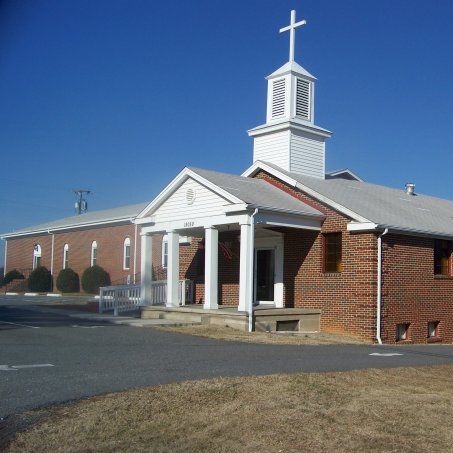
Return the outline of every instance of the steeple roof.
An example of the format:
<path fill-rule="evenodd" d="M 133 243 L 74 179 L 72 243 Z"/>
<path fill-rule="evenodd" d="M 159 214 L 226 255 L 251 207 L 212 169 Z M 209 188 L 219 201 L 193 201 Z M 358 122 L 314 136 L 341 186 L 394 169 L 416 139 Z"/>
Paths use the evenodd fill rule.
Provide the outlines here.
<path fill-rule="evenodd" d="M 311 74 L 296 62 L 294 61 L 289 61 L 265 78 L 268 79 L 274 78 L 276 77 L 285 75 L 291 73 L 302 76 L 308 78 L 313 81 L 317 78 Z"/>

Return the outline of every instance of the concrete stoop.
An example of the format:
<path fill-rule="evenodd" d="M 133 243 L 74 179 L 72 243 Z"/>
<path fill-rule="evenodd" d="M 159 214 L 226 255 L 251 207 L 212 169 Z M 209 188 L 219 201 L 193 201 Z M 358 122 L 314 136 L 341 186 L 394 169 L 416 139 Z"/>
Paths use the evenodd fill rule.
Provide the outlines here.
<path fill-rule="evenodd" d="M 176 307 L 172 308 L 160 306 L 141 307 L 141 319 L 148 319 L 165 320 L 186 323 L 192 323 L 209 325 L 222 326 L 244 331 L 248 331 L 248 314 L 244 312 L 239 312 L 234 308 L 220 308 L 217 310 L 208 310 L 195 306 Z M 254 310 L 254 325 L 256 331 L 285 331 L 308 332 L 320 332 L 320 326 L 321 310 L 316 309 L 288 308 L 266 308 Z"/>

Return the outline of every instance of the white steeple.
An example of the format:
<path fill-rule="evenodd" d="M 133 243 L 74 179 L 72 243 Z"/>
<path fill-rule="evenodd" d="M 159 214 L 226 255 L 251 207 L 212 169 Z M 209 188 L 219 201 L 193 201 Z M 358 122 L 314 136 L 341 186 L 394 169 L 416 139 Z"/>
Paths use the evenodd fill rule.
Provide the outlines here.
<path fill-rule="evenodd" d="M 293 9 L 291 13 L 291 22 L 289 26 L 280 29 L 280 33 L 290 31 L 289 61 L 267 77 L 268 83 L 268 94 L 266 124 L 257 127 L 247 132 L 254 138 L 254 161 L 259 160 L 271 162 L 288 171 L 321 178 L 325 178 L 325 140 L 332 135 L 329 131 L 314 125 L 314 91 L 316 78 L 294 61 L 295 29 L 306 24 L 305 20 L 296 23 L 296 13 Z"/>

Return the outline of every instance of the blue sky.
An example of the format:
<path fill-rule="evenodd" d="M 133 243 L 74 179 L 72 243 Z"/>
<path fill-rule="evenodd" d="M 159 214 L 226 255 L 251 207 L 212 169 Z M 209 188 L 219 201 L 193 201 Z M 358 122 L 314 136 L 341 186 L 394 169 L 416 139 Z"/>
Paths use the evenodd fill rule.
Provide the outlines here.
<path fill-rule="evenodd" d="M 91 210 L 151 200 L 181 168 L 188 164 L 238 174 L 252 163 L 252 143 L 245 130 L 265 122 L 266 76 L 287 61 L 288 35 L 280 35 L 277 29 L 288 24 L 291 8 L 309 23 L 296 35 L 296 60 L 317 77 L 315 123 L 335 132 L 327 147 L 327 168 L 349 167 L 368 181 L 401 188 L 408 180 L 416 182 L 418 191 L 452 199 L 453 124 L 453 3 L 449 0 L 427 2 L 419 0 L 303 0 L 158 1 L 120 0 L 4 0 L 0 2 L 0 149 L 1 153 L 0 192 L 0 233 L 73 214 L 73 188 L 89 188 L 95 193 L 88 199 Z"/>

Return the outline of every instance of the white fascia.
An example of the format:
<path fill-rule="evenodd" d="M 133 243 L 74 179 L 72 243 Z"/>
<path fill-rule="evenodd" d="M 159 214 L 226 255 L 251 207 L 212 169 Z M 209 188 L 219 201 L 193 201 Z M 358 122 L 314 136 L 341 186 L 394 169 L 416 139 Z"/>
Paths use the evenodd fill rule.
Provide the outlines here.
<path fill-rule="evenodd" d="M 356 232 L 375 231 L 383 229 L 378 224 L 371 222 L 351 222 L 347 224 L 347 230 L 351 232 Z"/>
<path fill-rule="evenodd" d="M 333 209 L 351 218 L 357 222 L 370 223 L 370 221 L 351 210 L 334 201 L 310 188 L 268 165 L 260 161 L 256 161 L 253 165 L 243 172 L 242 176 L 250 177 L 257 173 L 259 170 L 263 170 L 295 188 L 296 188 L 304 192 L 308 195 L 329 206 Z"/>
<path fill-rule="evenodd" d="M 150 214 L 159 206 L 176 190 L 188 179 L 191 178 L 207 188 L 211 190 L 223 198 L 232 203 L 243 203 L 243 201 L 239 199 L 223 189 L 222 189 L 213 183 L 202 177 L 190 169 L 186 167 L 157 195 L 155 199 L 145 207 L 138 215 L 135 219 L 140 219 Z"/>

